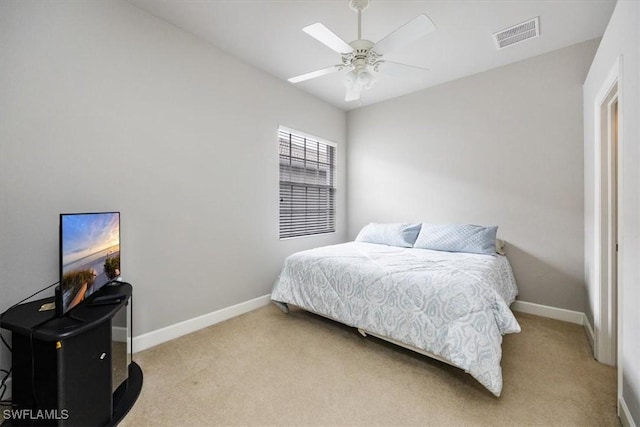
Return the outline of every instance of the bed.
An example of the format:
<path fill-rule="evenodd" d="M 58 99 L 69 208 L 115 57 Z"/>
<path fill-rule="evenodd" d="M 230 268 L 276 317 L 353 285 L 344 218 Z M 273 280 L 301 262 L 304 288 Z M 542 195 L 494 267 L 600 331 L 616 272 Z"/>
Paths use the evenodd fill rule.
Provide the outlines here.
<path fill-rule="evenodd" d="M 401 247 L 362 241 L 346 243 L 302 251 L 288 257 L 272 290 L 271 299 L 286 313 L 290 304 L 356 328 L 364 335 L 370 334 L 428 355 L 462 369 L 471 375 L 497 397 L 502 390 L 502 373 L 500 364 L 502 353 L 502 334 L 520 332 L 520 327 L 509 307 L 518 293 L 510 264 L 504 255 L 494 255 L 449 252 L 411 247 Z"/>

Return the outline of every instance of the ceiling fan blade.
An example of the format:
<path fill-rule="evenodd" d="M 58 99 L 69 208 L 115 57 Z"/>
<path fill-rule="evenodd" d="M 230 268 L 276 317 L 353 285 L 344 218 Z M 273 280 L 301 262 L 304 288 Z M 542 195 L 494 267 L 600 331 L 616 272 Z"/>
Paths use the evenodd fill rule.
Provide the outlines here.
<path fill-rule="evenodd" d="M 307 73 L 293 77 L 289 78 L 288 81 L 292 83 L 296 83 L 308 80 L 336 72 L 341 70 L 345 67 L 342 65 L 333 65 L 328 67 L 317 70 Z"/>
<path fill-rule="evenodd" d="M 422 14 L 405 24 L 376 43 L 372 48 L 378 54 L 383 55 L 419 39 L 423 37 L 436 29 L 435 25 L 426 15 Z"/>
<path fill-rule="evenodd" d="M 380 64 L 376 67 L 380 70 L 379 71 L 385 74 L 393 75 L 394 76 L 399 74 L 393 70 L 395 69 L 396 71 L 401 70 L 426 71 L 431 71 L 430 69 L 418 66 L 391 61 L 385 60 L 381 60 L 376 64 Z"/>
<path fill-rule="evenodd" d="M 350 102 L 348 101 L 353 101 L 361 99 L 360 98 L 361 90 L 359 86 L 357 84 L 347 88 L 345 97 L 345 101 Z"/>
<path fill-rule="evenodd" d="M 303 31 L 333 50 L 341 54 L 346 54 L 351 52 L 354 50 L 350 45 L 321 23 L 316 23 L 303 28 Z"/>

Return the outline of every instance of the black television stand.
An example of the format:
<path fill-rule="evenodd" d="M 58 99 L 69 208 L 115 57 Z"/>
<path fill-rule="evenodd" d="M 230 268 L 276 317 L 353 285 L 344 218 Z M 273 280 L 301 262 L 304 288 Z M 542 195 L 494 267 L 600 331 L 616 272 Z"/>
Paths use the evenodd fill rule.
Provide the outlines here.
<path fill-rule="evenodd" d="M 96 294 L 73 309 L 71 316 L 55 317 L 54 311 L 38 311 L 42 305 L 54 299 L 50 298 L 19 305 L 11 308 L 1 315 L 0 326 L 12 332 L 12 396 L 14 417 L 5 420 L 2 426 L 36 425 L 57 426 L 115 426 L 123 419 L 137 399 L 142 388 L 143 374 L 139 366 L 133 361 L 128 364 L 125 356 L 122 369 L 125 379 L 119 384 L 114 380 L 117 355 L 112 352 L 112 325 L 119 312 L 124 309 L 124 315 L 129 306 L 132 293 L 131 284 L 121 283 L 116 286 L 103 287 Z M 111 303 L 105 304 L 91 304 L 92 299 L 102 297 Z M 127 346 L 123 344 L 125 354 Z"/>

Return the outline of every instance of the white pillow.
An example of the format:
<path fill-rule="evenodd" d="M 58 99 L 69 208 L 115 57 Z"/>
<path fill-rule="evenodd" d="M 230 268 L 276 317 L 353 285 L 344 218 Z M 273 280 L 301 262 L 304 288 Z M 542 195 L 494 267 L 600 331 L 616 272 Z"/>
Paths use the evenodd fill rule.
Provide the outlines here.
<path fill-rule="evenodd" d="M 419 248 L 453 252 L 461 252 L 481 254 L 496 254 L 496 240 L 497 226 L 482 226 L 466 224 L 452 224 L 444 225 L 422 224 L 421 230 L 414 244 L 414 248 Z"/>
<path fill-rule="evenodd" d="M 409 248 L 413 246 L 420 230 L 421 224 L 384 223 L 368 223 L 359 233 L 354 241 L 372 243 Z"/>

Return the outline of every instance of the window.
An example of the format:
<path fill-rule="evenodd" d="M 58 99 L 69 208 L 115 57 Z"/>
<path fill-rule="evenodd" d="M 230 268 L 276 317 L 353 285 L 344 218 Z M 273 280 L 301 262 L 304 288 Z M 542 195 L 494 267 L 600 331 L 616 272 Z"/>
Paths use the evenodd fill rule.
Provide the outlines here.
<path fill-rule="evenodd" d="M 280 225 L 280 238 L 286 238 L 335 232 L 336 150 L 335 144 L 287 128 L 279 127 L 279 141 Z"/>

